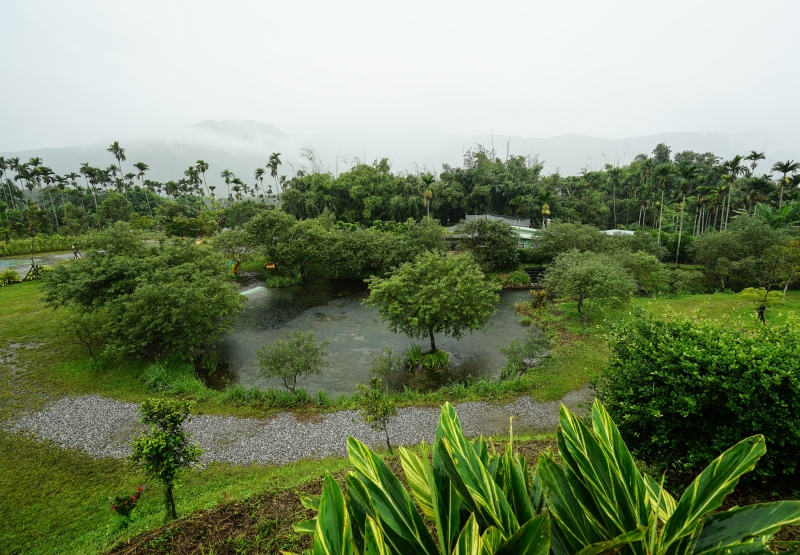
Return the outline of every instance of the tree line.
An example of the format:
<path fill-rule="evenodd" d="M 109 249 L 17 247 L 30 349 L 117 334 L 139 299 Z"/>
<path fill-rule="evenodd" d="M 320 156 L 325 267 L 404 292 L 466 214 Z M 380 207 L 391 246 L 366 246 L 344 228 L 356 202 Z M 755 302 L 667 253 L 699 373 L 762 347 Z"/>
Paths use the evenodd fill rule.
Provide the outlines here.
<path fill-rule="evenodd" d="M 219 213 L 245 202 L 277 207 L 300 220 L 315 218 L 327 210 L 343 222 L 367 226 L 377 220 L 398 222 L 430 216 L 444 226 L 457 223 L 467 214 L 499 213 L 531 220 L 533 227 L 545 227 L 547 219 L 586 224 L 602 229 L 646 229 L 654 231 L 660 244 L 665 233 L 674 234 L 678 243 L 672 249 L 678 258 L 683 236 L 698 236 L 707 231 L 724 231 L 736 214 L 758 214 L 761 218 L 792 223 L 800 220 L 797 204 L 800 163 L 790 160 L 775 163 L 767 172 L 760 165 L 765 153 L 754 151 L 725 160 L 712 153 L 674 152 L 665 144 L 658 144 L 650 155 L 640 154 L 628 165 L 607 164 L 599 171 L 582 170 L 577 176 L 543 175 L 543 164 L 534 156 L 508 156 L 501 160 L 494 151 L 478 145 L 465 153 L 461 167 L 443 166 L 440 172 L 393 172 L 387 158 L 368 163 L 355 158 L 349 170 L 336 175 L 324 171 L 312 149 L 302 150 L 311 167 L 298 169 L 290 179 L 280 173 L 281 153 L 271 153 L 264 166 L 255 169 L 251 178 L 243 178 L 226 169 L 218 170 L 222 184 L 208 179 L 217 172 L 203 159 L 186 169 L 182 177 L 162 183 L 147 179 L 148 165 L 141 161 L 126 166 L 126 151 L 115 141 L 108 149 L 112 162 L 106 169 L 83 164 L 75 171 L 58 176 L 37 157 L 25 160 L 0 158 L 0 239 L 25 235 L 27 209 L 34 203 L 42 209 L 44 231 L 73 234 L 110 225 L 115 221 L 130 220 L 144 228 L 165 227 L 176 218 L 213 220 L 228 228 L 228 221 L 219 222 Z M 180 230 L 198 234 L 213 232 L 214 226 L 196 224 Z"/>

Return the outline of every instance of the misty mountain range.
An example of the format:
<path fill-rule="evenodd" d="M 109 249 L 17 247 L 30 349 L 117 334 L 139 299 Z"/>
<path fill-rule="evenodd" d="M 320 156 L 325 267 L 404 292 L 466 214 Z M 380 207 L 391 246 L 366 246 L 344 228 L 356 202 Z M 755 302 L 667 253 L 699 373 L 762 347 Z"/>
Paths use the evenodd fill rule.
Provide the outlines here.
<path fill-rule="evenodd" d="M 596 170 L 607 164 L 628 164 L 638 153 L 650 154 L 657 143 L 666 142 L 674 152 L 685 150 L 714 153 L 724 158 L 756 150 L 766 152 L 767 159 L 760 164 L 759 171 L 765 171 L 776 161 L 800 157 L 797 143 L 754 133 L 748 134 L 675 132 L 613 140 L 577 134 L 568 134 L 545 138 L 523 138 L 487 134 L 464 137 L 438 132 L 367 134 L 322 132 L 309 135 L 288 134 L 272 125 L 250 121 L 215 121 L 208 120 L 145 139 L 119 140 L 126 151 L 127 161 L 123 163 L 123 172 L 134 171 L 131 164 L 141 161 L 150 165 L 146 178 L 164 182 L 181 178 L 185 169 L 201 158 L 210 164 L 208 183 L 221 182 L 219 172 L 228 168 L 247 183 L 252 182 L 254 168 L 266 165 L 272 151 L 282 153 L 279 173 L 289 178 L 300 168 L 310 169 L 311 164 L 301 156 L 301 148 L 313 148 L 325 172 L 342 173 L 358 160 L 369 162 L 383 157 L 390 158 L 393 171 L 441 171 L 442 165 L 461 166 L 464 152 L 478 144 L 494 149 L 498 157 L 504 158 L 508 155 L 538 155 L 546 174 L 558 171 L 563 175 L 574 175 L 583 169 Z M 106 167 L 117 162 L 106 149 L 111 140 L 88 145 L 0 153 L 7 158 L 17 156 L 23 161 L 37 156 L 58 175 L 77 170 L 84 161 L 95 167 Z"/>

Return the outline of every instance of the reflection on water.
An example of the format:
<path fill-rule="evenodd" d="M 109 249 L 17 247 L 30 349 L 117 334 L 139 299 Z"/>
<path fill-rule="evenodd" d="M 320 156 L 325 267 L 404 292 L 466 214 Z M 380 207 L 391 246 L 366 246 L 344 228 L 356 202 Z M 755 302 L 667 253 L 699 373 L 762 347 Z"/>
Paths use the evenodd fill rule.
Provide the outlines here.
<path fill-rule="evenodd" d="M 322 375 L 298 379 L 298 385 L 312 393 L 323 390 L 333 395 L 354 393 L 357 384 L 368 382 L 371 359 L 384 347 L 390 346 L 400 353 L 416 342 L 428 349 L 428 339 L 414 341 L 404 335 L 391 332 L 381 320 L 376 310 L 364 307 L 362 301 L 368 294 L 361 280 L 315 280 L 303 285 L 274 289 L 255 287 L 243 292 L 246 301 L 235 328 L 222 342 L 221 361 L 230 372 L 232 379 L 247 386 L 270 387 L 284 387 L 279 380 L 259 378 L 254 352 L 261 345 L 285 337 L 287 332 L 298 330 L 314 332 L 318 339 L 330 339 L 328 363 Z M 447 350 L 451 356 L 451 370 L 439 373 L 423 371 L 401 373 L 391 379 L 392 386 L 399 389 L 405 386 L 424 391 L 454 381 L 463 382 L 470 377 L 498 375 L 506 359 L 498 347 L 508 345 L 513 338 L 523 339 L 527 330 L 518 323 L 519 318 L 513 311 L 513 303 L 530 298 L 527 291 L 501 291 L 498 310 L 484 330 L 468 334 L 460 341 L 441 335 L 436 336 L 437 348 Z"/>

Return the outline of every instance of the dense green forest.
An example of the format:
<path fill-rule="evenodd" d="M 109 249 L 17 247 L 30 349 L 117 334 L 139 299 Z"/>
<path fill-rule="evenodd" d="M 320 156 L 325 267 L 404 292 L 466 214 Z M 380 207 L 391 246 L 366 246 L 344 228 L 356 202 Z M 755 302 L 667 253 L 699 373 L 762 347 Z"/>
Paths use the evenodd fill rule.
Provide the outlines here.
<path fill-rule="evenodd" d="M 774 164 L 771 168 L 759 167 L 765 153 L 753 152 L 724 161 L 713 153 L 673 152 L 666 144 L 658 144 L 650 155 L 640 154 L 627 166 L 606 165 L 601 171 L 584 171 L 575 176 L 544 175 L 537 157 L 510 156 L 503 159 L 480 145 L 465 153 L 462 168 L 444 165 L 440 174 L 393 172 L 386 158 L 369 164 L 357 161 L 350 170 L 337 175 L 322 171 L 310 149 L 311 171 L 300 170 L 290 179 L 281 174 L 280 153 L 275 153 L 246 180 L 225 169 L 217 170 L 201 159 L 176 180 L 160 183 L 147 179 L 148 166 L 145 162 L 129 163 L 124 150 L 116 141 L 108 148 L 110 165 L 104 169 L 83 164 L 76 172 L 58 176 L 37 157 L 26 161 L 0 158 L 0 240 L 57 237 L 68 237 L 108 227 L 119 221 L 128 222 L 132 229 L 164 231 L 169 236 L 206 237 L 221 229 L 239 229 L 260 212 L 276 208 L 300 221 L 324 217 L 341 226 L 386 231 L 411 220 L 419 222 L 425 215 L 444 226 L 456 225 L 467 214 L 502 214 L 532 220 L 532 227 L 545 227 L 550 222 L 579 224 L 600 229 L 640 230 L 652 235 L 663 252 L 651 252 L 664 261 L 693 262 L 704 256 L 691 247 L 694 239 L 711 231 L 727 231 L 737 215 L 753 216 L 771 230 L 792 228 L 800 222 L 800 164 L 791 160 Z M 218 171 L 224 185 L 220 190 L 206 179 Z"/>

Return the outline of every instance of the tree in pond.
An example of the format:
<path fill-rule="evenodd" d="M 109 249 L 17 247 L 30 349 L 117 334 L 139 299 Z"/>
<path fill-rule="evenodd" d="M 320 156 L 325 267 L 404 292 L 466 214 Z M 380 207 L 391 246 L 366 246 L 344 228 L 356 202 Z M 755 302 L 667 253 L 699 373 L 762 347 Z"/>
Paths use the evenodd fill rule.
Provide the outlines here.
<path fill-rule="evenodd" d="M 433 252 L 423 252 L 412 262 L 404 263 L 387 278 L 374 277 L 367 279 L 371 296 L 364 302 L 369 306 L 376 307 L 383 320 L 389 322 L 389 327 L 395 332 L 400 331 L 414 338 L 430 337 L 431 352 L 436 352 L 435 333 L 442 333 L 460 340 L 467 330 L 482 329 L 496 310 L 495 305 L 499 298 L 500 285 L 489 282 L 470 254 L 463 254 L 456 256 L 444 255 Z"/>
<path fill-rule="evenodd" d="M 329 366 L 325 358 L 328 353 L 324 349 L 331 341 L 327 340 L 318 343 L 313 332 L 296 331 L 288 334 L 285 340 L 277 340 L 270 344 L 261 346 L 256 352 L 261 377 L 270 378 L 278 378 L 282 380 L 286 388 L 295 394 L 297 378 L 313 374 L 321 374 L 324 367 Z"/>

